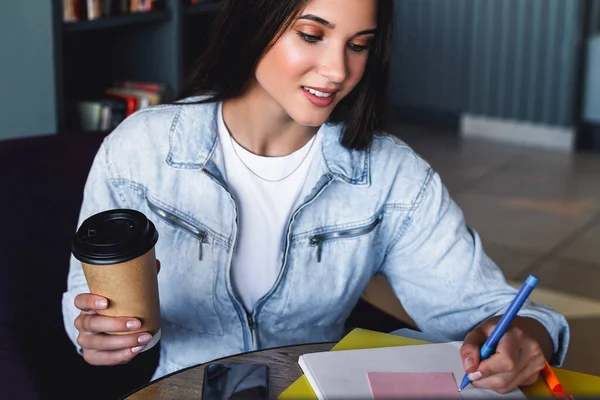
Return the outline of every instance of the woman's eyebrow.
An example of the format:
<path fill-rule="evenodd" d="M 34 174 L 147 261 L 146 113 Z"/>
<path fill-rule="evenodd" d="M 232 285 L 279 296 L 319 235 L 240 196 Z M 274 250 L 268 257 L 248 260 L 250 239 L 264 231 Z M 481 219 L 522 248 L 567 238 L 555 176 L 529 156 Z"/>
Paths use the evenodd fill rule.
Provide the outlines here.
<path fill-rule="evenodd" d="M 335 28 L 335 24 L 333 24 L 330 22 L 320 17 L 316 16 L 312 14 L 307 14 L 297 18 L 300 20 L 308 20 L 316 22 L 330 29 L 334 29 Z"/>
<path fill-rule="evenodd" d="M 322 18 L 312 14 L 307 14 L 297 18 L 300 20 L 307 20 L 315 22 L 320 24 L 327 28 L 331 29 L 335 29 L 335 24 L 332 23 Z M 377 31 L 377 29 L 367 29 L 369 30 L 364 30 L 356 33 L 354 36 L 359 36 L 369 34 L 375 34 Z"/>
<path fill-rule="evenodd" d="M 377 31 L 377 29 L 367 29 L 369 30 L 364 30 L 359 32 L 354 35 L 357 36 L 358 36 L 370 34 L 375 34 Z"/>

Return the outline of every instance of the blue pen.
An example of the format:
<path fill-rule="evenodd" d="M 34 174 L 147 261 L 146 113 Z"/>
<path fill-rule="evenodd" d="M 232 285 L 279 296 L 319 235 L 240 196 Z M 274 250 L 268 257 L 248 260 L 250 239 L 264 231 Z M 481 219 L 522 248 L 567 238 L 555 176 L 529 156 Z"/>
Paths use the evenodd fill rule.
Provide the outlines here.
<path fill-rule="evenodd" d="M 537 284 L 538 280 L 535 276 L 529 275 L 510 305 L 499 321 L 495 328 L 482 347 L 480 351 L 480 360 L 482 361 L 490 357 L 502 337 L 526 300 Z M 459 389 L 459 392 L 471 383 L 468 377 L 468 373 L 465 373 Z"/>

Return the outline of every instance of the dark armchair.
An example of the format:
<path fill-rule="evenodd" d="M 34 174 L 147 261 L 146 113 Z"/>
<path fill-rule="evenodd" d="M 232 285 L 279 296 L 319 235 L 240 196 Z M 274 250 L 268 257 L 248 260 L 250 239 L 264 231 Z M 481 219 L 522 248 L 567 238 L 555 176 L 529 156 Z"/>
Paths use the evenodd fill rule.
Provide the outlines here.
<path fill-rule="evenodd" d="M 136 359 L 132 363 L 114 368 L 89 366 L 76 352 L 63 327 L 61 305 L 62 294 L 65 290 L 71 239 L 76 227 L 84 184 L 94 156 L 104 136 L 100 133 L 77 136 L 50 136 L 0 141 L 0 399 L 108 399 L 115 398 L 145 383 L 150 379 L 158 360 L 158 347 Z"/>

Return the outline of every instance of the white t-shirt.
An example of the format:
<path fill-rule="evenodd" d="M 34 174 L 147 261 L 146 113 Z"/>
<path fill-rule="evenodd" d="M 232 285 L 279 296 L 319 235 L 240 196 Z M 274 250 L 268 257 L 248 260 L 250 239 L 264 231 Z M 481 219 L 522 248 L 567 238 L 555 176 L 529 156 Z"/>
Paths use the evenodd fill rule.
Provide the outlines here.
<path fill-rule="evenodd" d="M 265 157 L 256 155 L 241 147 L 231 136 L 223 120 L 222 105 L 220 103 L 218 119 L 219 138 L 224 156 L 225 169 L 224 173 L 230 189 L 237 202 L 239 225 L 237 248 L 233 258 L 231 277 L 233 286 L 247 311 L 252 311 L 255 303 L 273 287 L 281 269 L 286 226 L 291 215 L 292 208 L 306 179 L 311 162 L 319 148 L 322 135 L 320 130 L 304 147 L 289 155 L 281 157 Z"/>

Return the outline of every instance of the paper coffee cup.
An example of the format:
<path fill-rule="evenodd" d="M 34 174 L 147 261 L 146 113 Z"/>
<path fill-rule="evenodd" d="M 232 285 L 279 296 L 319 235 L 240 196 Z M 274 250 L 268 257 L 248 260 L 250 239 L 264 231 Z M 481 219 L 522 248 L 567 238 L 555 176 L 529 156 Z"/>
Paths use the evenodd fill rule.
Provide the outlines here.
<path fill-rule="evenodd" d="M 108 298 L 108 305 L 106 309 L 96 311 L 100 315 L 116 317 L 135 317 L 143 323 L 139 330 L 113 334 L 127 334 L 139 332 L 147 332 L 153 335 L 153 340 L 144 347 L 143 352 L 154 346 L 160 338 L 160 309 L 155 251 L 155 245 L 158 240 L 158 233 L 153 223 L 142 213 L 134 210 L 118 209 L 103 212 L 92 216 L 84 221 L 73 238 L 71 253 L 81 262 L 90 293 Z"/>

